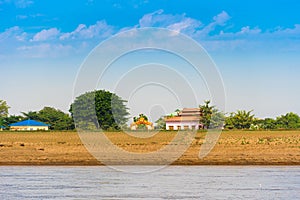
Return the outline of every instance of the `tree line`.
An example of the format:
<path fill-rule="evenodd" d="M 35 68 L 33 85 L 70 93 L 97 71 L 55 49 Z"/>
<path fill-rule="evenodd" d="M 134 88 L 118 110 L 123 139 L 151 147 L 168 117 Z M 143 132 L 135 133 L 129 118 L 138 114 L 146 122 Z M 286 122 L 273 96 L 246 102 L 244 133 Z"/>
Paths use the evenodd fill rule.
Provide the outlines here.
<path fill-rule="evenodd" d="M 275 118 L 263 118 L 265 119 L 256 118 L 254 114 L 253 115 L 253 110 L 248 111 L 244 110 L 238 110 L 235 112 L 230 113 L 226 115 L 218 110 L 215 106 L 210 106 L 210 101 L 205 101 L 204 104 L 199 106 L 202 114 L 200 121 L 206 128 L 214 128 L 222 126 L 226 129 L 238 129 L 263 130 L 286 129 L 296 129 L 300 128 L 300 117 L 296 113 L 290 112 L 284 115 L 279 116 Z"/>
<path fill-rule="evenodd" d="M 22 115 L 8 115 L 8 111 L 1 114 L 0 119 L 0 125 L 4 128 L 8 128 L 10 124 L 29 119 L 34 120 L 40 121 L 51 125 L 50 128 L 52 130 L 73 130 L 75 127 L 72 119 L 69 115 L 58 109 L 57 109 L 50 107 L 45 107 L 39 111 L 36 111 L 22 112 Z M 7 105 L 6 108 L 8 107 Z"/>
<path fill-rule="evenodd" d="M 70 114 L 64 112 L 58 109 L 51 107 L 45 107 L 39 111 L 22 112 L 21 115 L 9 115 L 8 109 L 10 108 L 4 100 L 0 100 L 0 126 L 3 128 L 8 128 L 9 124 L 28 119 L 40 121 L 51 125 L 50 130 L 71 130 L 75 129 L 75 123 L 77 129 L 90 129 L 119 130 L 126 128 L 128 128 L 127 125 L 129 113 L 125 100 L 113 93 L 103 90 L 96 90 L 91 92 L 87 92 L 77 97 L 71 105 L 69 110 Z M 300 117 L 296 113 L 290 112 L 284 115 L 279 116 L 275 118 L 266 118 L 262 119 L 256 118 L 252 111 L 240 110 L 226 114 L 218 110 L 216 106 L 211 105 L 211 101 L 204 101 L 204 104 L 199 105 L 200 111 L 201 111 L 200 122 L 203 126 L 203 129 L 213 128 L 258 130 L 287 129 L 296 129 L 300 128 Z M 156 129 L 165 129 L 165 115 L 156 121 Z M 176 108 L 176 112 L 180 111 Z"/>
<path fill-rule="evenodd" d="M 200 119 L 200 124 L 202 124 L 204 129 L 212 129 L 219 128 L 231 130 L 233 129 L 244 130 L 275 130 L 282 129 L 286 130 L 291 129 L 300 129 L 300 118 L 298 114 L 291 112 L 284 115 L 279 116 L 275 118 L 266 118 L 262 119 L 258 118 L 253 114 L 253 110 L 248 111 L 244 110 L 238 110 L 235 112 L 228 113 L 226 114 L 220 111 L 216 106 L 212 106 L 210 101 L 204 101 L 204 104 L 199 105 L 200 110 L 201 114 Z M 169 116 L 163 116 L 156 121 L 156 122 L 159 129 L 166 129 L 166 124 L 165 119 Z M 177 109 L 174 111 L 176 112 L 179 110 Z"/>
<path fill-rule="evenodd" d="M 128 116 L 129 114 L 128 109 L 125 104 L 127 102 L 120 97 L 113 93 L 103 90 L 98 90 L 96 91 L 88 92 L 77 97 L 71 105 L 69 110 L 70 114 L 64 112 L 58 109 L 51 107 L 45 107 L 39 111 L 21 112 L 21 115 L 9 115 L 8 110 L 10 108 L 4 100 L 0 100 L 0 127 L 8 129 L 10 124 L 28 119 L 40 121 L 50 125 L 50 130 L 75 130 L 75 123 L 77 129 L 91 130 L 100 128 L 104 130 L 120 130 L 125 127 L 128 120 L 129 120 Z"/>

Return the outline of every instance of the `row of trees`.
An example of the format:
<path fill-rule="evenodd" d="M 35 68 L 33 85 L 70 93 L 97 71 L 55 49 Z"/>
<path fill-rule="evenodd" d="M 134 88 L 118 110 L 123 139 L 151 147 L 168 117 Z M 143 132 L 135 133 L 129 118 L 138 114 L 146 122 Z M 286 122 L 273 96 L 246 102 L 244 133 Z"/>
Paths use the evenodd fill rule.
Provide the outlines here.
<path fill-rule="evenodd" d="M 126 127 L 126 124 L 129 118 L 128 117 L 129 114 L 128 109 L 125 104 L 127 102 L 115 94 L 108 91 L 102 90 L 98 90 L 96 91 L 88 92 L 77 97 L 70 107 L 70 112 L 72 117 L 76 124 L 76 128 L 87 130 L 96 129 L 100 128 L 104 130 L 119 130 Z"/>
<path fill-rule="evenodd" d="M 0 127 L 7 127 L 12 123 L 18 122 L 23 120 L 30 119 L 39 121 L 50 124 L 50 130 L 71 130 L 75 128 L 74 121 L 76 122 L 76 128 L 83 129 L 88 129 L 88 130 L 100 128 L 104 130 L 119 130 L 125 127 L 128 120 L 129 113 L 124 101 L 118 96 L 108 91 L 103 90 L 99 90 L 86 93 L 77 97 L 70 107 L 69 113 L 70 111 L 71 115 L 70 115 L 60 110 L 50 107 L 44 107 L 41 111 L 36 111 L 22 112 L 22 115 L 8 115 L 8 111 L 9 107 L 5 101 L 0 100 Z"/>
<path fill-rule="evenodd" d="M 274 118 L 276 119 L 270 118 L 260 119 L 255 117 L 252 110 L 250 111 L 240 110 L 227 114 L 227 115 L 220 111 L 214 106 L 210 105 L 210 101 L 204 101 L 205 104 L 199 105 L 201 112 L 200 123 L 203 124 L 203 129 L 223 128 L 228 129 L 247 129 L 256 130 L 263 129 L 261 130 L 284 129 L 296 129 L 300 128 L 300 119 L 299 115 L 291 112 L 281 116 Z M 162 117 L 156 121 L 158 129 L 166 129 L 165 117 Z"/>
<path fill-rule="evenodd" d="M 279 129 L 296 129 L 300 128 L 300 118 L 297 114 L 292 112 L 276 117 L 275 119 L 271 118 L 260 119 L 255 117 L 253 110 L 247 111 L 243 110 L 239 110 L 235 112 L 233 112 L 226 116 L 226 115 L 218 110 L 215 106 L 211 106 L 209 101 L 205 101 L 204 104 L 199 106 L 202 114 L 200 121 L 204 126 L 204 128 L 214 128 L 222 126 L 227 129 L 248 129 L 257 130 L 262 129 L 266 130 Z"/>
<path fill-rule="evenodd" d="M 4 127 L 8 127 L 10 125 L 9 124 L 17 122 L 24 120 L 29 119 L 40 121 L 51 125 L 49 129 L 56 130 L 73 130 L 75 126 L 72 119 L 69 115 L 65 113 L 60 110 L 50 107 L 44 107 L 41 111 L 36 111 L 22 112 L 22 115 L 12 115 L 8 116 L 8 112 L 6 115 L 1 115 L 0 118 L 0 126 Z"/>
<path fill-rule="evenodd" d="M 119 130 L 127 127 L 128 116 L 129 114 L 125 100 L 113 93 L 103 90 L 88 92 L 77 97 L 70 107 L 70 115 L 52 107 L 45 107 L 39 111 L 22 112 L 22 115 L 8 115 L 8 111 L 9 107 L 5 101 L 0 100 L 0 126 L 8 127 L 9 124 L 27 119 L 31 119 L 41 121 L 51 125 L 50 129 L 55 130 L 70 130 L 75 129 L 74 120 L 76 124 L 76 128 L 85 129 L 96 129 L 100 128 L 104 130 Z M 210 104 L 210 101 L 205 101 L 203 105 L 199 105 L 201 112 L 200 122 L 203 126 L 204 129 L 213 128 L 240 129 L 296 129 L 300 128 L 300 117 L 294 113 L 288 113 L 275 118 L 275 119 L 270 118 L 260 119 L 256 118 L 252 111 L 239 110 L 236 112 L 230 113 L 226 115 Z M 161 117 L 156 123 L 158 129 L 165 129 L 165 118 Z M 175 112 L 179 112 L 178 108 Z"/>

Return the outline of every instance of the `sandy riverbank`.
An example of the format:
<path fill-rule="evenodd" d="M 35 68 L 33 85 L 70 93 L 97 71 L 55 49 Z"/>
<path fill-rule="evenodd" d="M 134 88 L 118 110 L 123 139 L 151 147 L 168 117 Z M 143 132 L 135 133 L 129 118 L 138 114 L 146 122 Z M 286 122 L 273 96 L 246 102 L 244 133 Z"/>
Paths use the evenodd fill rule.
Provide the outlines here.
<path fill-rule="evenodd" d="M 181 165 L 300 165 L 300 131 L 223 131 L 213 150 L 203 159 L 198 158 L 199 151 L 205 137 L 205 133 L 197 133 L 192 143 L 185 153 L 172 164 Z M 85 148 L 76 132 L 0 132 L 0 165 L 100 165 L 101 163 L 94 158 Z M 141 153 L 150 152 L 154 152 L 161 148 L 172 140 L 177 132 L 162 132 L 152 137 L 144 139 L 132 137 L 120 132 L 110 132 L 105 134 L 114 144 L 127 151 Z M 123 160 L 116 164 L 136 164 L 134 163 L 129 163 Z M 136 132 L 137 135 L 142 133 Z"/>

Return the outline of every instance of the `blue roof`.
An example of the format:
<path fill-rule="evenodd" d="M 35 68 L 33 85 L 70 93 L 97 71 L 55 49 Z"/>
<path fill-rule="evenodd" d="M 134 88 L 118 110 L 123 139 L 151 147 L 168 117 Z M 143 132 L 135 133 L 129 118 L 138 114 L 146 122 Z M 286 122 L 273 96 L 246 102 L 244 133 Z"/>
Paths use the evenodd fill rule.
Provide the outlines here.
<path fill-rule="evenodd" d="M 15 123 L 10 124 L 9 126 L 51 126 L 49 125 L 38 121 L 27 119 L 29 120 L 26 120 Z"/>
<path fill-rule="evenodd" d="M 4 126 L 0 126 L 0 128 L 5 129 L 3 128 L 7 128 Z"/>

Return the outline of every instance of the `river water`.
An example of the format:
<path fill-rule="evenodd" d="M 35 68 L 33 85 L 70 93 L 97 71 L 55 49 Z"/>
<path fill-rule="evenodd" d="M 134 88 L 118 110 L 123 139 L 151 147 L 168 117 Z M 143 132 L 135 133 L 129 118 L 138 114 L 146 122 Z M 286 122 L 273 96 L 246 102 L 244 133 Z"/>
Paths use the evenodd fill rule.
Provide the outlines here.
<path fill-rule="evenodd" d="M 122 171 L 103 166 L 98 167 L 18 167 L 5 166 L 0 168 L 0 200 L 13 199 L 300 199 L 300 167 L 239 166 L 170 166 L 160 169 L 156 167 L 146 166 L 132 166 L 122 167 Z"/>

